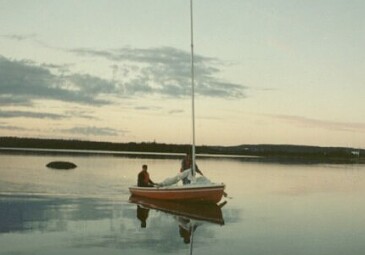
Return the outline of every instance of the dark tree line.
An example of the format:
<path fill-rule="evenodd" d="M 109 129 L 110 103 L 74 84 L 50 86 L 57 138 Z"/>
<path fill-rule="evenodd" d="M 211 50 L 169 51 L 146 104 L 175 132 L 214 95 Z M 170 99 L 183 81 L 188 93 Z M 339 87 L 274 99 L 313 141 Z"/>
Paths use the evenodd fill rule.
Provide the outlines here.
<path fill-rule="evenodd" d="M 361 149 L 348 148 L 344 147 L 328 147 L 310 146 L 288 145 L 241 145 L 237 146 L 197 146 L 195 151 L 199 154 L 216 154 L 229 155 L 252 156 L 258 156 L 263 158 L 284 160 L 288 159 L 301 160 L 306 160 L 310 159 L 319 161 L 334 160 L 341 162 L 364 162 L 365 158 L 365 150 Z M 133 143 L 135 142 L 125 143 L 120 143 L 74 140 L 52 139 L 26 138 L 10 137 L 0 137 L 0 147 L 19 148 L 52 149 L 103 151 L 119 151 L 142 152 L 173 153 L 185 153 L 191 151 L 191 145 L 187 144 L 170 144 L 151 142 Z"/>

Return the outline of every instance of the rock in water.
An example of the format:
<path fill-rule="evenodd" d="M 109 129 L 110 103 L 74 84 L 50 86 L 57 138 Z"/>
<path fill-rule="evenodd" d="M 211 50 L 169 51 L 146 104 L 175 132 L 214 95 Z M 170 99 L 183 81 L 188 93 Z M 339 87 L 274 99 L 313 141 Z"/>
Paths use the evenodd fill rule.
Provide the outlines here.
<path fill-rule="evenodd" d="M 77 167 L 77 165 L 71 162 L 63 161 L 55 161 L 51 162 L 46 165 L 48 168 L 57 169 L 61 169 L 66 170 L 73 169 Z"/>

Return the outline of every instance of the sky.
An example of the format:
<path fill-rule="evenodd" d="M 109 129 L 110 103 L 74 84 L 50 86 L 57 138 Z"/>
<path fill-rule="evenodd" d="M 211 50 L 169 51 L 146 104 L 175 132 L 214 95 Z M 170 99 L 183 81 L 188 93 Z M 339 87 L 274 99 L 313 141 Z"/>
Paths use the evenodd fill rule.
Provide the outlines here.
<path fill-rule="evenodd" d="M 0 0 L 0 136 L 72 139 L 118 142 L 152 142 L 186 144 L 192 141 L 190 30 L 190 0 L 61 0 Z M 365 2 L 361 0 L 194 0 L 195 102 L 196 145 L 281 144 L 290 144 L 365 148 L 365 20 Z"/>

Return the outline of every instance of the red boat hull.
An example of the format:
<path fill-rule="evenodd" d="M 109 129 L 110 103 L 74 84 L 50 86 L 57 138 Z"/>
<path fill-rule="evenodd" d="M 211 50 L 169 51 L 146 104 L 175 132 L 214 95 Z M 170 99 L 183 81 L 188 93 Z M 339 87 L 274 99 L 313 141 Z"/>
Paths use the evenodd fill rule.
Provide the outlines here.
<path fill-rule="evenodd" d="M 224 184 L 213 184 L 215 185 L 203 186 L 184 186 L 172 188 L 143 187 L 129 187 L 130 192 L 133 196 L 137 196 L 142 197 L 154 199 L 165 200 L 181 201 L 194 202 L 203 201 L 201 202 L 217 203 L 220 201 L 223 195 L 225 186 Z"/>

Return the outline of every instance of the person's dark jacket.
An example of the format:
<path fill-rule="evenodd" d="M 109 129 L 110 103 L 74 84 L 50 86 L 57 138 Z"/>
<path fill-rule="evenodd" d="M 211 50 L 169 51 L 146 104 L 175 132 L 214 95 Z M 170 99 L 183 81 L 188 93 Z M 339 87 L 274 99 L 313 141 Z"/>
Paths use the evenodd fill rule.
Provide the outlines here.
<path fill-rule="evenodd" d="M 150 179 L 149 174 L 147 171 L 141 171 L 138 175 L 138 179 L 137 186 L 142 187 L 152 187 L 154 184 L 154 182 Z"/>

